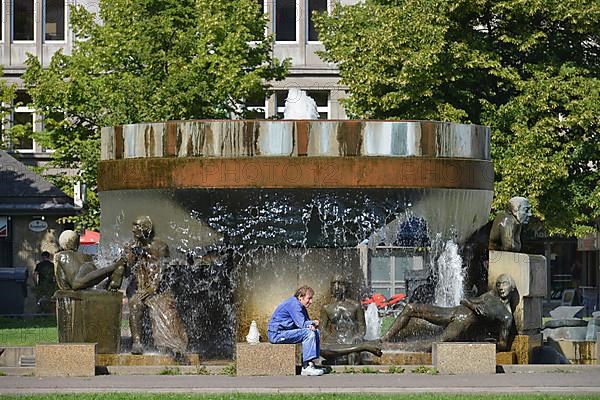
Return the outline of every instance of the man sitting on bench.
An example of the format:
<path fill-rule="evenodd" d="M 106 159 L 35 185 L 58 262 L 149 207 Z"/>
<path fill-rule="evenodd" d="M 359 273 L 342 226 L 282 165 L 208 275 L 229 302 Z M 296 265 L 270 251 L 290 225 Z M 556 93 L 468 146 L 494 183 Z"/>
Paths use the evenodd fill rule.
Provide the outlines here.
<path fill-rule="evenodd" d="M 296 290 L 296 293 L 278 306 L 275 310 L 268 325 L 268 338 L 270 343 L 277 344 L 293 344 L 302 343 L 302 348 L 303 358 L 301 375 L 308 376 L 318 376 L 323 375 L 324 371 L 316 367 L 314 363 L 320 356 L 320 336 L 318 328 L 319 324 L 319 320 L 310 320 L 307 309 L 313 302 L 314 291 L 311 287 L 303 286 Z"/>

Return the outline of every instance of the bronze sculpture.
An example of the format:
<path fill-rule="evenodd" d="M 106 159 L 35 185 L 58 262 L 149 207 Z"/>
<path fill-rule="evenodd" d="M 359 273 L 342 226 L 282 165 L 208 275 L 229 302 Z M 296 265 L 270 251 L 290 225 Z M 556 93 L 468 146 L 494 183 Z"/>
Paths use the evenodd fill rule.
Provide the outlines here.
<path fill-rule="evenodd" d="M 151 219 L 147 216 L 142 216 L 135 220 L 132 227 L 133 241 L 129 243 L 125 249 L 125 257 L 128 269 L 127 274 L 132 277 L 127 291 L 129 302 L 130 315 L 129 319 L 132 338 L 132 354 L 143 354 L 142 335 L 144 312 L 148 310 L 152 327 L 152 336 L 155 346 L 161 350 L 170 352 L 177 358 L 183 357 L 188 343 L 187 333 L 177 310 L 175 299 L 169 289 L 161 290 L 162 266 L 169 254 L 169 249 L 166 243 L 154 238 L 154 231 Z"/>
<path fill-rule="evenodd" d="M 481 334 L 492 334 L 497 342 L 497 348 L 502 351 L 510 349 L 511 344 L 514 333 L 513 306 L 511 302 L 516 286 L 514 280 L 507 274 L 502 274 L 497 278 L 495 288 L 473 299 L 463 299 L 460 305 L 453 307 L 440 307 L 435 305 L 410 303 L 402 311 L 386 334 L 382 336 L 381 341 L 388 342 L 397 334 L 406 327 L 412 318 L 417 318 L 425 320 L 435 325 L 445 327 L 440 340 L 445 341 L 472 340 Z M 481 332 L 482 329 L 491 329 L 492 332 Z"/>
<path fill-rule="evenodd" d="M 79 235 L 75 232 L 71 230 L 66 230 L 59 236 L 59 244 L 63 250 L 57 253 L 54 258 L 56 284 L 60 290 L 79 290 L 91 288 L 109 277 L 106 288 L 112 291 L 118 290 L 121 286 L 124 270 L 125 259 L 119 259 L 110 266 L 103 268 L 97 268 L 90 255 L 85 254 L 78 251 L 79 243 Z"/>
<path fill-rule="evenodd" d="M 333 279 L 331 285 L 332 294 L 335 299 L 334 302 L 324 305 L 321 310 L 321 355 L 330 364 L 336 363 L 336 359 L 348 355 L 348 364 L 360 364 L 362 360 L 360 353 L 365 351 L 381 357 L 381 347 L 376 343 L 363 341 L 366 329 L 364 312 L 360 303 L 346 297 L 348 286 L 346 280 L 337 274 Z"/>
<path fill-rule="evenodd" d="M 527 224 L 531 213 L 531 206 L 527 198 L 521 197 L 513 197 L 508 202 L 504 211 L 498 214 L 494 220 L 490 233 L 489 244 L 489 250 L 497 250 L 515 252 L 521 251 L 521 241 L 520 237 L 523 224 Z"/>

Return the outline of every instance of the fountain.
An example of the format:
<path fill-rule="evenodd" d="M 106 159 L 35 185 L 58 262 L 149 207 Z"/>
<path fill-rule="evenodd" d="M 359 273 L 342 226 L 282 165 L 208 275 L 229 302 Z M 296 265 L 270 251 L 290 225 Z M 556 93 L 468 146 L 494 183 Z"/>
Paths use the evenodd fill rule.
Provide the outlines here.
<path fill-rule="evenodd" d="M 172 261 L 165 270 L 180 314 L 189 336 L 188 348 L 207 356 L 232 356 L 235 341 L 243 341 L 252 320 L 262 333 L 275 306 L 303 283 L 316 289 L 314 310 L 328 302 L 329 282 L 336 272 L 350 278 L 353 297 L 358 297 L 370 280 L 369 254 L 380 246 L 391 247 L 418 254 L 430 252 L 434 240 L 442 244 L 451 259 L 456 255 L 448 241 L 460 244 L 487 221 L 493 194 L 493 172 L 489 149 L 489 129 L 482 126 L 426 121 L 268 121 L 210 120 L 136 124 L 104 128 L 98 186 L 101 203 L 101 255 L 112 260 L 131 238 L 131 224 L 138 215 L 149 215 L 158 234 L 170 249 Z M 428 263 L 421 264 L 424 276 L 428 274 Z M 430 257 L 439 261 L 439 253 Z"/>

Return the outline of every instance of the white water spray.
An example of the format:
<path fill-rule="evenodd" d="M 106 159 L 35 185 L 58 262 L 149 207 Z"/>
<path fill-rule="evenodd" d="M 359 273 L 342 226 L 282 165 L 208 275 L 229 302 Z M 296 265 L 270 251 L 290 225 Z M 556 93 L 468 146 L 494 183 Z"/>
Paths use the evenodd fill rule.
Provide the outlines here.
<path fill-rule="evenodd" d="M 458 245 L 451 240 L 447 240 L 444 244 L 441 252 L 437 260 L 438 281 L 435 290 L 435 304 L 439 306 L 450 307 L 458 305 L 464 294 L 463 289 L 464 279 L 464 275 L 462 267 L 462 259 L 458 251 Z"/>

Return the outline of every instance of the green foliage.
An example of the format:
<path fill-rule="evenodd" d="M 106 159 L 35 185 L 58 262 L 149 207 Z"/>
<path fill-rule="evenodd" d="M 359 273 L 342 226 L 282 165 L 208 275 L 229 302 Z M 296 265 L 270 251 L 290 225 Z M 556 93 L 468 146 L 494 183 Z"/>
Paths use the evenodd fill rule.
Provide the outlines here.
<path fill-rule="evenodd" d="M 411 372 L 417 374 L 425 374 L 434 375 L 438 374 L 438 372 L 436 368 L 424 366 L 423 364 L 412 369 L 411 368 Z"/>
<path fill-rule="evenodd" d="M 380 372 L 379 370 L 367 366 L 360 368 L 360 372 L 364 374 L 376 374 Z"/>
<path fill-rule="evenodd" d="M 201 365 L 197 366 L 196 373 L 198 375 L 211 375 L 211 373 L 206 366 L 199 366 Z"/>
<path fill-rule="evenodd" d="M 13 103 L 16 96 L 16 85 L 8 83 L 8 82 L 0 78 L 0 119 L 5 120 L 11 113 L 13 109 Z M 27 133 L 24 128 L 18 127 L 14 127 L 11 129 L 7 129 L 2 131 L 0 139 L 0 149 L 5 149 L 8 143 L 15 140 Z M 3 76 L 3 70 L 0 65 L 0 76 Z"/>
<path fill-rule="evenodd" d="M 168 367 L 165 368 L 159 372 L 159 375 L 181 375 L 181 372 L 179 368 L 177 367 L 172 367 L 174 368 Z"/>
<path fill-rule="evenodd" d="M 366 0 L 353 6 L 337 5 L 330 16 L 320 14 L 316 23 L 326 50 L 321 55 L 326 61 L 338 63 L 342 84 L 348 85 L 351 96 L 345 101 L 346 110 L 354 117 L 370 119 L 431 119 L 489 125 L 492 129 L 492 154 L 496 171 L 495 211 L 500 210 L 511 196 L 520 195 L 528 197 L 533 205 L 535 216 L 541 220 L 550 234 L 577 235 L 590 231 L 594 220 L 600 216 L 600 175 L 598 171 L 600 110 L 600 5 L 596 0 L 500 1 L 478 0 Z"/>
<path fill-rule="evenodd" d="M 405 372 L 405 368 L 399 366 L 393 365 L 391 365 L 388 370 L 388 373 L 393 374 L 397 373 L 400 374 Z"/>
<path fill-rule="evenodd" d="M 98 222 L 97 198 L 92 195 L 95 189 L 101 127 L 142 122 L 185 119 L 228 118 L 233 114 L 245 114 L 244 98 L 265 96 L 268 91 L 267 81 L 282 79 L 289 64 L 272 58 L 271 49 L 272 37 L 263 38 L 266 20 L 258 11 L 258 4 L 253 0 L 215 1 L 211 0 L 99 0 L 99 19 L 81 6 L 71 6 L 71 25 L 77 37 L 71 54 L 55 53 L 47 69 L 43 69 L 39 61 L 31 55 L 27 61 L 28 68 L 23 77 L 36 108 L 45 114 L 48 129 L 35 138 L 55 150 L 56 166 L 80 169 L 81 177 L 75 178 L 87 182 L 89 203 L 87 212 L 76 221 L 80 227 L 97 228 Z"/>
<path fill-rule="evenodd" d="M 234 363 L 231 363 L 224 367 L 221 371 L 221 375 L 236 376 L 237 374 L 237 369 L 235 361 Z"/>

